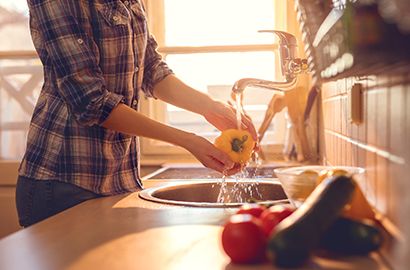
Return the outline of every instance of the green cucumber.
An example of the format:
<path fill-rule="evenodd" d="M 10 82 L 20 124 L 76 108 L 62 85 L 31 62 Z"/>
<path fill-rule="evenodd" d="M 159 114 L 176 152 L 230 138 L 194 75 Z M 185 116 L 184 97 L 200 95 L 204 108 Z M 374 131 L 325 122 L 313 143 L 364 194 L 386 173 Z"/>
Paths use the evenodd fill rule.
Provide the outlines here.
<path fill-rule="evenodd" d="M 340 217 L 342 218 L 337 219 L 322 237 L 320 247 L 338 253 L 356 255 L 363 255 L 369 253 L 369 252 L 378 250 L 381 246 L 383 241 L 383 237 L 380 229 L 376 222 L 368 219 L 362 220 L 354 220 Z"/>
<path fill-rule="evenodd" d="M 268 240 L 267 245 L 267 256 L 271 262 L 280 267 L 297 267 L 304 263 L 309 257 L 312 251 L 319 247 L 322 236 L 340 216 L 346 204 L 350 202 L 356 187 L 355 181 L 349 175 L 339 174 L 326 179 L 320 184 L 315 189 L 301 206 L 292 214 L 277 225 Z"/>

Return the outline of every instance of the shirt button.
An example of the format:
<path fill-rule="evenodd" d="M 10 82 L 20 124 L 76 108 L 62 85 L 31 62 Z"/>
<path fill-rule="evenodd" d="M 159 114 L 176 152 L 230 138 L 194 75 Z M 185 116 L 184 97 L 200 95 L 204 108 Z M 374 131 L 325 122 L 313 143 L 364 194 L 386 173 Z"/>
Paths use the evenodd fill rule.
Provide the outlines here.
<path fill-rule="evenodd" d="M 139 67 L 135 67 L 135 72 L 138 72 L 139 71 Z"/>
<path fill-rule="evenodd" d="M 124 4 L 127 5 L 130 3 L 128 1 L 124 1 Z"/>
<path fill-rule="evenodd" d="M 83 42 L 83 40 L 81 39 L 77 39 L 77 42 L 80 44 L 84 43 Z"/>
<path fill-rule="evenodd" d="M 113 16 L 113 20 L 116 21 L 118 20 L 118 17 L 117 16 Z"/>

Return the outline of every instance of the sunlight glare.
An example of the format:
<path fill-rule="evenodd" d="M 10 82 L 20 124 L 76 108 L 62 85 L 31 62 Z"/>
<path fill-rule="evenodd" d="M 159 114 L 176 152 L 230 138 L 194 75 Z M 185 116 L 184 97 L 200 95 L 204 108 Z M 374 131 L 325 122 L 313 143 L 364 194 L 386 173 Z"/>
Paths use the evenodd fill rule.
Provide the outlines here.
<path fill-rule="evenodd" d="M 20 13 L 22 13 L 28 10 L 28 8 L 26 0 L 0 0 L 0 6 L 1 6 L 9 10 L 14 10 Z"/>
<path fill-rule="evenodd" d="M 262 44 L 273 43 L 273 36 L 258 34 L 258 30 L 274 29 L 274 12 L 272 0 L 260 0 L 256 1 L 242 0 L 211 0 L 203 1 L 181 0 L 165 0 L 166 32 L 166 42 L 167 46 L 196 46 L 219 45 L 254 44 Z"/>

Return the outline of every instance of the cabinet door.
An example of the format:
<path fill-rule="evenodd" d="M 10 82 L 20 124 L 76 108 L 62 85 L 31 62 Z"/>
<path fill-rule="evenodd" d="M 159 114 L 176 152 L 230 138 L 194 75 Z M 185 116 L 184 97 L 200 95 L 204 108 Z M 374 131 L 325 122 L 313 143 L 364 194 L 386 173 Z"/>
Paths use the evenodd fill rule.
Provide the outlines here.
<path fill-rule="evenodd" d="M 15 203 L 15 186 L 0 186 L 0 239 L 8 235 L 21 229 L 21 228 L 18 222 L 18 218 Z"/>

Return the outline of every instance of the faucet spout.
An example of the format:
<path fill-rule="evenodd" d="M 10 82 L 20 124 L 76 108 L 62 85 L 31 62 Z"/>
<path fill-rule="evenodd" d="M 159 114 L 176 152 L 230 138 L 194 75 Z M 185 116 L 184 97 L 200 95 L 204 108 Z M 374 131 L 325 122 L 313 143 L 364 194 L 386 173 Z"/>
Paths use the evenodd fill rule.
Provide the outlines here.
<path fill-rule="evenodd" d="M 271 81 L 252 78 L 247 78 L 241 79 L 234 83 L 232 90 L 235 93 L 240 93 L 244 91 L 246 87 L 250 86 L 264 89 L 280 91 L 287 91 L 293 89 L 297 82 L 297 74 L 305 74 L 309 73 L 309 68 L 306 59 L 299 58 L 298 44 L 298 40 L 293 34 L 281 31 L 273 30 L 264 30 L 259 32 L 273 33 L 279 37 L 279 58 L 281 65 L 281 70 L 282 74 L 286 79 L 282 82 L 277 82 Z"/>
<path fill-rule="evenodd" d="M 235 93 L 240 93 L 244 91 L 246 87 L 250 87 L 248 86 L 254 87 L 271 90 L 282 91 L 287 91 L 293 89 L 297 82 L 297 77 L 295 76 L 287 76 L 286 80 L 282 82 L 276 82 L 272 81 L 253 78 L 244 78 L 239 80 L 235 82 L 231 90 Z"/>

